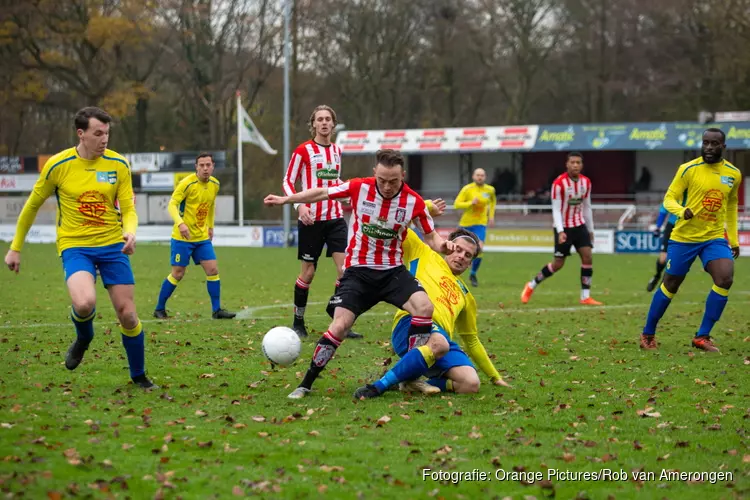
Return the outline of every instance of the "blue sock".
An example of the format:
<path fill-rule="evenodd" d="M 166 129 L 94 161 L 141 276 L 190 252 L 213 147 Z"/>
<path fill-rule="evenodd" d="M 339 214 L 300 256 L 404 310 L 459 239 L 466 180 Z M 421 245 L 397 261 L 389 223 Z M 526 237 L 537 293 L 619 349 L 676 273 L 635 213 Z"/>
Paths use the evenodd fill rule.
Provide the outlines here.
<path fill-rule="evenodd" d="M 220 309 L 220 278 L 218 274 L 214 276 L 207 276 L 207 288 L 211 301 L 212 307 L 212 311 L 215 312 Z"/>
<path fill-rule="evenodd" d="M 387 372 L 385 376 L 373 384 L 381 393 L 397 383 L 417 379 L 427 371 L 429 367 L 435 363 L 435 358 L 434 354 L 429 346 L 425 345 L 410 350 L 406 354 L 392 369 Z"/>
<path fill-rule="evenodd" d="M 447 385 L 448 379 L 442 377 L 438 377 L 436 378 L 432 378 L 428 380 L 429 384 L 434 386 L 440 388 L 441 392 L 448 392 L 447 389 Z"/>
<path fill-rule="evenodd" d="M 476 257 L 472 262 L 471 268 L 470 275 L 476 275 L 477 272 L 480 266 L 482 261 L 482 257 Z"/>
<path fill-rule="evenodd" d="M 662 282 L 662 284 L 656 291 L 652 299 L 647 318 L 646 325 L 644 326 L 643 333 L 649 335 L 654 335 L 656 332 L 656 328 L 658 323 L 666 311 L 674 295 L 668 291 Z"/>
<path fill-rule="evenodd" d="M 174 278 L 170 273 L 167 277 L 163 282 L 161 288 L 158 299 L 158 302 L 155 309 L 158 310 L 165 310 L 167 300 L 169 299 L 176 288 L 179 281 Z"/>
<path fill-rule="evenodd" d="M 120 327 L 122 334 L 122 341 L 128 359 L 130 375 L 133 378 L 145 374 L 145 337 L 140 320 L 134 329 L 127 329 L 122 326 Z"/>
<path fill-rule="evenodd" d="M 709 293 L 706 301 L 706 305 L 704 314 L 697 336 L 709 336 L 714 325 L 719 319 L 728 301 L 728 296 L 729 290 L 713 285 L 712 289 Z"/>
<path fill-rule="evenodd" d="M 71 307 L 71 318 L 76 329 L 77 338 L 87 345 L 91 342 L 94 336 L 93 320 L 94 320 L 96 313 L 95 308 L 88 316 L 84 317 L 77 314 L 74 308 Z"/>

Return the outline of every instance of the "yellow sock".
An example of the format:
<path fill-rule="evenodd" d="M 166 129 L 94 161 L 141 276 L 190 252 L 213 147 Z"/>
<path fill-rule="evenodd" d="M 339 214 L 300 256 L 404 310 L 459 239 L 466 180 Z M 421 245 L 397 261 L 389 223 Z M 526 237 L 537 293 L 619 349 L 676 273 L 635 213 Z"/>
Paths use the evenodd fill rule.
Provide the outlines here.
<path fill-rule="evenodd" d="M 435 364 L 436 360 L 434 353 L 428 345 L 424 345 L 417 348 L 422 355 L 428 367 L 430 367 Z"/>
<path fill-rule="evenodd" d="M 142 325 L 140 321 L 140 319 L 137 324 L 134 328 L 130 329 L 125 328 L 123 325 L 120 325 L 120 329 L 123 335 L 130 337 L 135 337 L 139 335 L 141 333 L 142 329 Z"/>

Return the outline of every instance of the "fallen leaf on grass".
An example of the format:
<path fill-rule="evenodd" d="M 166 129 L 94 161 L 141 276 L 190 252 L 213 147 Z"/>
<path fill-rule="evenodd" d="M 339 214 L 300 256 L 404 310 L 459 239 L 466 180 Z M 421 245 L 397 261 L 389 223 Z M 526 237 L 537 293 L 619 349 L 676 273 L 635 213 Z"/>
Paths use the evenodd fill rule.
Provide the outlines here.
<path fill-rule="evenodd" d="M 707 426 L 706 429 L 708 430 L 712 430 L 716 431 L 721 430 L 721 424 L 712 424 L 714 425 Z"/>
<path fill-rule="evenodd" d="M 445 455 L 451 452 L 452 450 L 451 446 L 446 445 L 436 450 L 435 451 L 434 453 L 438 455 Z"/>
<path fill-rule="evenodd" d="M 265 422 L 266 418 L 262 416 L 254 416 L 252 417 L 251 417 L 253 421 L 258 422 Z"/>
<path fill-rule="evenodd" d="M 323 472 L 329 473 L 332 472 L 343 472 L 345 467 L 339 466 L 320 465 L 319 469 Z"/>
<path fill-rule="evenodd" d="M 211 447 L 213 443 L 211 439 L 210 441 L 204 442 L 198 442 L 197 445 L 200 448 L 207 448 Z"/>
<path fill-rule="evenodd" d="M 657 458 L 657 461 L 662 461 L 667 460 L 670 456 L 670 454 L 666 454 Z"/>
<path fill-rule="evenodd" d="M 134 445 L 132 444 L 127 443 L 123 443 L 122 445 L 122 449 L 124 450 L 128 450 L 134 447 Z"/>
<path fill-rule="evenodd" d="M 376 425 L 379 427 L 381 427 L 387 423 L 391 421 L 391 417 L 387 415 L 385 415 L 381 417 L 376 421 Z"/>
<path fill-rule="evenodd" d="M 636 411 L 637 415 L 645 418 L 647 417 L 654 418 L 658 418 L 662 415 L 658 412 L 652 412 L 653 408 L 651 407 L 646 407 L 645 409 Z"/>
<path fill-rule="evenodd" d="M 316 430 L 311 430 L 313 431 L 308 432 L 308 435 L 317 437 L 318 436 L 320 435 L 320 432 Z"/>
<path fill-rule="evenodd" d="M 566 462 L 571 462 L 575 461 L 576 458 L 574 454 L 568 453 L 567 452 L 562 455 L 562 459 Z"/>
<path fill-rule="evenodd" d="M 200 379 L 210 379 L 215 378 L 215 374 L 213 373 L 204 373 L 199 376 Z"/>
<path fill-rule="evenodd" d="M 235 496 L 244 496 L 245 494 L 243 489 L 239 486 L 237 486 L 235 485 L 232 489 L 232 494 Z"/>
<path fill-rule="evenodd" d="M 744 455 L 743 458 L 743 463 L 750 463 L 750 455 Z"/>
<path fill-rule="evenodd" d="M 196 410 L 195 415 L 199 417 L 204 417 L 208 414 L 207 413 L 201 410 Z"/>
<path fill-rule="evenodd" d="M 636 441 L 633 441 L 633 446 L 635 450 L 642 450 L 643 448 L 639 441 L 638 440 L 634 440 Z"/>
<path fill-rule="evenodd" d="M 480 439 L 484 436 L 481 433 L 472 431 L 468 435 L 469 438 L 474 439 Z"/>
<path fill-rule="evenodd" d="M 685 448 L 689 447 L 689 442 L 685 441 L 678 441 L 675 445 L 676 447 L 681 448 Z"/>
<path fill-rule="evenodd" d="M 410 420 L 411 417 L 407 414 L 402 414 L 400 415 L 403 419 L 407 420 Z"/>

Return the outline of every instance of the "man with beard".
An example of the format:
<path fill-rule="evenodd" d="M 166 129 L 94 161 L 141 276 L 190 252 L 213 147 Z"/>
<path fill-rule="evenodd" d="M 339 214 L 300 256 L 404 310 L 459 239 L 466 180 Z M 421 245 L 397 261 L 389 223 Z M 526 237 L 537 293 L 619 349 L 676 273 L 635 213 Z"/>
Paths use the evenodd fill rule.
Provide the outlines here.
<path fill-rule="evenodd" d="M 653 297 L 641 338 L 640 347 L 649 350 L 658 349 L 655 337 L 656 327 L 679 288 L 696 257 L 700 257 L 705 270 L 711 275 L 714 284 L 707 298 L 703 319 L 696 335 L 691 342 L 693 346 L 704 351 L 719 352 L 710 336 L 711 329 L 721 316 L 728 300 L 728 293 L 733 281 L 734 267 L 733 258 L 739 257 L 738 220 L 738 191 L 742 176 L 739 170 L 723 158 L 725 147 L 725 134 L 718 128 L 709 128 L 703 133 L 701 157 L 680 166 L 664 198 L 664 206 L 671 213 L 679 217 L 672 232 L 667 252 L 666 272 L 662 284 Z M 725 223 L 729 244 L 724 237 Z"/>

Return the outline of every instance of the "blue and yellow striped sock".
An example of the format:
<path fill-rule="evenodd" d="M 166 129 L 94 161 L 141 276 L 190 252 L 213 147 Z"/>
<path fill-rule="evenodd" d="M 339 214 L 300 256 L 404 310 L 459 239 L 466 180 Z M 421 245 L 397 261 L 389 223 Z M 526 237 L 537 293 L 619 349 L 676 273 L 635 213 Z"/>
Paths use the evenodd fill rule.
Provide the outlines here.
<path fill-rule="evenodd" d="M 155 309 L 158 310 L 165 310 L 167 301 L 169 299 L 176 288 L 179 282 L 176 278 L 173 277 L 171 272 L 163 282 L 161 288 L 158 299 L 158 302 Z"/>
<path fill-rule="evenodd" d="M 435 378 L 428 379 L 429 384 L 434 386 L 440 388 L 442 392 L 454 392 L 453 384 L 452 380 L 446 378 L 440 377 Z"/>
<path fill-rule="evenodd" d="M 707 297 L 704 315 L 700 327 L 696 336 L 709 336 L 714 324 L 719 320 L 728 301 L 729 290 L 713 285 Z"/>
<path fill-rule="evenodd" d="M 662 283 L 653 296 L 651 304 L 648 313 L 646 324 L 643 329 L 643 333 L 649 335 L 654 335 L 656 332 L 656 328 L 658 323 L 665 313 L 674 295 L 666 289 L 663 283 Z"/>
<path fill-rule="evenodd" d="M 128 359 L 130 375 L 133 378 L 145 374 L 145 337 L 140 319 L 134 328 L 128 329 L 121 325 L 120 329 L 122 333 L 122 341 Z"/>
<path fill-rule="evenodd" d="M 77 338 L 86 345 L 90 344 L 94 336 L 93 320 L 94 320 L 96 313 L 95 307 L 90 314 L 84 317 L 78 314 L 72 306 L 71 308 L 71 318 L 76 330 Z"/>
<path fill-rule="evenodd" d="M 417 379 L 427 371 L 437 361 L 431 348 L 427 345 L 423 345 L 407 352 L 405 356 L 390 370 L 379 380 L 372 384 L 382 393 L 390 387 L 401 382 Z"/>
<path fill-rule="evenodd" d="M 212 307 L 212 311 L 215 312 L 220 309 L 221 305 L 220 298 L 220 278 L 219 274 L 211 276 L 207 276 L 207 290 L 211 300 Z"/>

